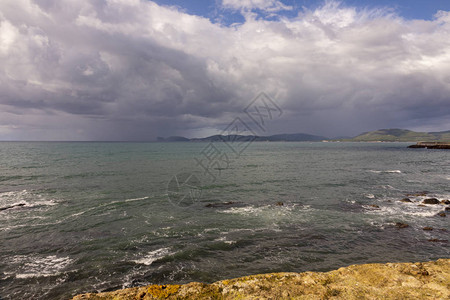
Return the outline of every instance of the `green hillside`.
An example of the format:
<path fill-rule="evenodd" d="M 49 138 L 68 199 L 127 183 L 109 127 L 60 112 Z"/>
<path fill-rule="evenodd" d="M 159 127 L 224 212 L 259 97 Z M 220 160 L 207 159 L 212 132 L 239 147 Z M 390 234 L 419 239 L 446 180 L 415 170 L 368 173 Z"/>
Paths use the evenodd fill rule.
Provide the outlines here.
<path fill-rule="evenodd" d="M 347 141 L 379 141 L 392 142 L 396 141 L 401 142 L 417 142 L 421 141 L 426 142 L 435 142 L 439 141 L 444 142 L 450 142 L 450 131 L 436 132 L 432 132 L 428 133 L 424 132 L 415 132 L 410 130 L 400 129 L 383 129 L 379 130 L 363 133 Z"/>

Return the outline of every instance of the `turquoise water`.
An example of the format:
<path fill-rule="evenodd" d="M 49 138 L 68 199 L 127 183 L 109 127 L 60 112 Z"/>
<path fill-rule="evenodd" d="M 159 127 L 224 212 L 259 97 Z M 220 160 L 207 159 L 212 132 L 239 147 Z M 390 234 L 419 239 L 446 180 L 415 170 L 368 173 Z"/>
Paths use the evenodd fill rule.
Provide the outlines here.
<path fill-rule="evenodd" d="M 111 290 L 154 283 L 184 283 L 192 281 L 211 282 L 222 279 L 258 273 L 285 271 L 325 271 L 347 265 L 374 262 L 431 260 L 450 256 L 450 249 L 448 241 L 450 217 L 435 216 L 444 210 L 444 205 L 417 206 L 425 198 L 450 199 L 450 152 L 445 150 L 407 149 L 404 143 L 253 143 L 238 157 L 220 144 L 216 146 L 229 154 L 228 166 L 210 168 L 218 176 L 216 181 L 199 171 L 195 158 L 201 158 L 207 143 L 16 143 L 2 142 L 0 146 L 0 210 L 0 264 L 0 299 L 67 299 L 79 293 Z M 198 188 L 201 194 L 178 206 L 168 200 L 168 184 L 172 177 L 180 173 L 195 173 L 201 184 Z M 407 194 L 427 191 L 427 196 L 410 196 L 412 203 L 399 202 Z M 399 229 L 394 226 L 397 221 L 409 224 L 408 228 Z M 423 231 L 423 226 L 432 226 L 434 231 Z"/>

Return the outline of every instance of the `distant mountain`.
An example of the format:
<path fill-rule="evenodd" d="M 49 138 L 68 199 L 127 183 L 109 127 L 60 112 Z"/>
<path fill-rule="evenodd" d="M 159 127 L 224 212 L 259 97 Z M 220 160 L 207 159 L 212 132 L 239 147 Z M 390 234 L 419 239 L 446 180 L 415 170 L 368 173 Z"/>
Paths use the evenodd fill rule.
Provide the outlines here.
<path fill-rule="evenodd" d="M 158 142 L 189 142 L 187 141 L 196 142 L 233 141 L 269 141 L 273 142 L 278 141 L 286 141 L 290 142 L 305 141 L 318 141 L 327 140 L 326 137 L 307 134 L 301 133 L 295 134 L 280 134 L 268 136 L 239 135 L 215 135 L 203 138 L 194 138 L 190 139 L 182 137 L 174 137 L 164 138 L 158 137 Z"/>
<path fill-rule="evenodd" d="M 321 136 L 312 135 L 308 134 L 301 133 L 298 133 L 294 134 L 281 134 L 273 135 L 265 137 L 264 136 L 255 138 L 258 141 L 318 141 L 327 140 L 328 138 Z"/>
<path fill-rule="evenodd" d="M 256 137 L 252 135 L 214 135 L 209 137 L 201 138 L 194 138 L 190 139 L 190 141 L 199 142 L 204 142 L 206 141 L 211 142 L 230 141 L 248 141 L 255 140 Z"/>
<path fill-rule="evenodd" d="M 434 132 L 415 132 L 410 130 L 400 129 L 379 129 L 381 130 L 372 131 L 363 133 L 353 138 L 349 139 L 344 139 L 344 141 L 377 141 L 392 142 L 396 141 L 401 142 L 417 142 L 421 141 L 425 142 L 446 141 L 450 141 L 450 131 Z"/>
<path fill-rule="evenodd" d="M 167 138 L 159 137 L 157 139 L 158 142 L 186 142 L 191 140 L 189 139 L 184 137 L 178 136 L 171 136 Z"/>
<path fill-rule="evenodd" d="M 331 140 L 336 141 L 369 142 L 374 142 L 378 141 L 387 142 L 450 142 L 450 131 L 434 132 L 415 132 L 410 130 L 400 129 L 382 129 L 373 131 L 366 132 L 352 138 L 336 138 Z M 202 142 L 239 141 L 243 142 L 248 141 L 268 141 L 272 142 L 283 141 L 289 142 L 310 141 L 316 141 L 329 140 L 328 138 L 321 136 L 299 133 L 294 134 L 279 134 L 267 136 L 239 135 L 215 135 L 203 138 L 193 138 L 191 139 L 179 136 L 173 136 L 166 138 L 158 137 L 156 141 L 163 142 Z"/>

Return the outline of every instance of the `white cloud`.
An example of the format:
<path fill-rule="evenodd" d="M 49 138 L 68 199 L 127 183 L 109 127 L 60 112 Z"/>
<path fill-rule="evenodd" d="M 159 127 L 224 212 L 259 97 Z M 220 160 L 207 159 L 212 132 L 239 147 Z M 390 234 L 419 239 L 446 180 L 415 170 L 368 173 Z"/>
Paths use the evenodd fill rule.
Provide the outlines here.
<path fill-rule="evenodd" d="M 286 10 L 293 10 L 292 6 L 288 6 L 279 1 L 275 0 L 222 0 L 223 7 L 238 10 L 252 10 L 257 9 L 269 12 L 274 12 Z"/>
<path fill-rule="evenodd" d="M 214 24 L 202 17 L 189 15 L 174 8 L 162 7 L 150 1 L 86 1 L 19 0 L 0 2 L 0 138 L 59 138 L 66 136 L 72 139 L 153 139 L 156 135 L 189 134 L 190 130 L 201 132 L 202 128 L 224 128 L 258 92 L 265 90 L 277 99 L 285 112 L 282 122 L 273 124 L 272 132 L 308 132 L 329 135 L 347 134 L 382 127 L 430 127 L 447 126 L 450 113 L 450 20 L 448 12 L 439 12 L 432 21 L 402 19 L 385 11 L 359 10 L 329 2 L 315 10 L 305 11 L 295 18 L 280 17 L 277 21 L 249 18 L 243 24 L 230 27 Z M 239 1 L 241 9 L 259 9 L 270 10 L 279 6 L 278 1 Z M 233 1 L 223 1 L 231 6 L 238 4 Z"/>

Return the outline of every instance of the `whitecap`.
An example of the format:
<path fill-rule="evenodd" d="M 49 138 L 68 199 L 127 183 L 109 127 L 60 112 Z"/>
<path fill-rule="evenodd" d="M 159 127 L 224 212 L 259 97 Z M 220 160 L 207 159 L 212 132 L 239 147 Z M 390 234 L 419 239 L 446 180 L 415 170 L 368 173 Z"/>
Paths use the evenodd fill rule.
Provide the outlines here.
<path fill-rule="evenodd" d="M 25 190 L 21 191 L 16 191 L 6 192 L 0 193 L 0 205 L 1 207 L 6 206 L 4 207 L 20 204 L 22 203 L 29 204 L 25 199 L 26 198 L 25 196 L 29 193 Z"/>
<path fill-rule="evenodd" d="M 383 173 L 397 173 L 399 174 L 403 172 L 400 170 L 367 170 L 370 172 L 378 174 Z"/>
<path fill-rule="evenodd" d="M 28 256 L 20 255 L 12 258 L 13 264 L 19 264 L 16 268 L 15 278 L 22 279 L 37 277 L 47 277 L 60 275 L 65 268 L 73 262 L 72 258 L 66 257 L 59 257 L 55 255 L 48 256 L 42 257 L 32 256 Z"/>
<path fill-rule="evenodd" d="M 397 216 L 401 215 L 421 217 L 433 217 L 443 209 L 438 205 L 422 207 L 417 206 L 415 203 L 402 203 L 401 205 L 389 206 L 382 206 L 380 205 L 379 209 L 373 209 L 365 211 L 368 214 L 373 214 L 389 216 Z"/>
<path fill-rule="evenodd" d="M 58 205 L 58 202 L 54 200 L 43 200 L 45 201 L 41 201 L 30 204 L 28 207 L 32 207 L 47 206 L 51 206 Z"/>
<path fill-rule="evenodd" d="M 234 207 L 224 210 L 218 211 L 222 213 L 232 214 L 249 215 L 256 214 L 260 213 L 264 208 L 265 207 L 244 206 L 246 207 Z"/>
<path fill-rule="evenodd" d="M 399 191 L 397 190 L 400 190 L 390 185 L 381 185 L 380 187 L 384 189 L 391 190 L 395 190 Z"/>
<path fill-rule="evenodd" d="M 372 194 L 365 194 L 365 198 L 366 197 L 370 199 L 374 199 L 376 197 Z"/>
<path fill-rule="evenodd" d="M 141 258 L 140 259 L 132 260 L 130 261 L 137 263 L 137 264 L 150 265 L 155 261 L 169 255 L 171 255 L 174 253 L 171 253 L 169 248 L 162 248 L 149 252 L 148 254 Z"/>
<path fill-rule="evenodd" d="M 14 198 L 20 197 L 24 195 L 28 194 L 27 190 L 23 190 L 21 191 L 13 191 L 0 193 L 0 198 L 5 198 L 5 197 L 9 198 L 13 197 Z"/>
<path fill-rule="evenodd" d="M 220 237 L 218 238 L 213 241 L 218 242 L 222 242 L 226 244 L 234 244 L 238 241 L 231 240 L 227 240 L 227 238 L 225 237 Z"/>
<path fill-rule="evenodd" d="M 16 209 L 26 207 L 30 208 L 32 207 L 49 206 L 53 206 L 59 204 L 57 200 L 51 199 L 47 199 L 42 195 L 24 190 L 20 191 L 13 191 L 0 193 L 0 207 L 14 207 L 10 209 Z"/>
<path fill-rule="evenodd" d="M 130 202 L 144 200 L 151 198 L 147 196 L 145 197 L 136 198 L 126 199 L 125 202 Z"/>

